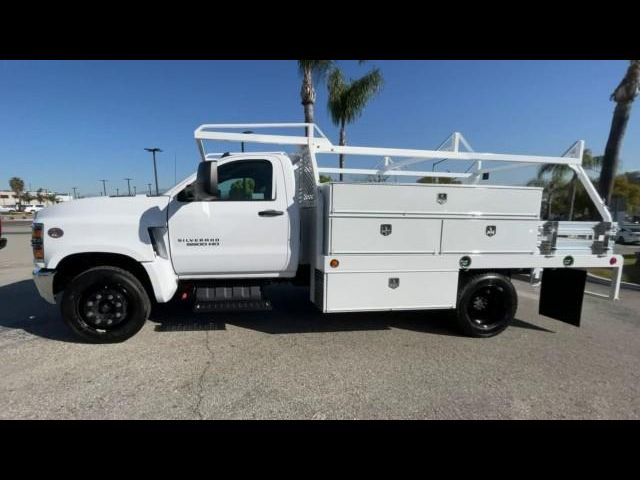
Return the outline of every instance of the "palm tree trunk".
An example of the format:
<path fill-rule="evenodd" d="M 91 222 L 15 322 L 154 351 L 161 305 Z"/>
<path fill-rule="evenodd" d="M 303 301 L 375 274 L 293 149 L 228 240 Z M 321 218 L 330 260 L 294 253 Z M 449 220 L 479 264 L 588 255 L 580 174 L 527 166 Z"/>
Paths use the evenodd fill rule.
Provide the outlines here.
<path fill-rule="evenodd" d="M 615 176 L 619 163 L 619 155 L 629 119 L 631 108 L 631 102 L 622 102 L 617 104 L 614 112 L 608 140 L 606 145 L 600 177 L 599 184 L 600 194 L 610 206 L 613 190 Z"/>
<path fill-rule="evenodd" d="M 340 130 L 339 145 L 342 146 L 346 145 L 346 137 L 345 124 L 344 120 L 341 124 Z M 339 156 L 339 168 L 344 168 L 344 154 L 341 153 Z M 339 176 L 340 181 L 343 181 L 343 175 L 341 172 Z"/>
<path fill-rule="evenodd" d="M 572 180 L 572 194 L 570 208 L 569 217 L 569 221 L 571 221 L 573 217 L 575 201 L 577 187 L 576 176 L 574 173 L 574 176 Z"/>
<path fill-rule="evenodd" d="M 310 69 L 306 69 L 303 75 L 303 81 L 301 91 L 301 97 L 304 110 L 305 123 L 314 123 L 314 106 L 316 95 L 313 85 L 312 73 Z M 308 127 L 306 130 L 306 135 L 309 136 L 311 132 Z"/>

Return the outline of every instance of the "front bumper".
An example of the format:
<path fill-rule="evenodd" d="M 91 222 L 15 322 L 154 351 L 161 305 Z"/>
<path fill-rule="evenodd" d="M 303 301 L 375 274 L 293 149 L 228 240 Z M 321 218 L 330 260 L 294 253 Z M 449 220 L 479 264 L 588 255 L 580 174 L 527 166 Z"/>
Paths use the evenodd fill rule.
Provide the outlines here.
<path fill-rule="evenodd" d="M 33 272 L 33 279 L 40 296 L 48 302 L 55 305 L 56 301 L 53 291 L 53 283 L 56 272 L 55 270 L 40 268 L 35 268 Z"/>
<path fill-rule="evenodd" d="M 0 238 L 0 250 L 4 248 L 7 244 L 7 239 L 5 238 Z"/>

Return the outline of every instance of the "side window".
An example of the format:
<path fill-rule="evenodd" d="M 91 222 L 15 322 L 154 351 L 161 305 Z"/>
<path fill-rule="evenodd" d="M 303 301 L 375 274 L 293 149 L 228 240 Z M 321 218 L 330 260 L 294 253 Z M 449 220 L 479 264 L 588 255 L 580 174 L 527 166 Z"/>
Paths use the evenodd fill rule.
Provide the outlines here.
<path fill-rule="evenodd" d="M 272 163 L 266 160 L 240 160 L 224 164 L 218 168 L 218 188 L 220 192 L 220 198 L 216 201 L 261 201 L 274 199 L 272 190 L 273 178 Z M 195 200 L 193 184 L 189 184 L 177 196 L 178 202 L 191 202 Z"/>
<path fill-rule="evenodd" d="M 240 160 L 222 165 L 218 170 L 218 185 L 221 201 L 250 201 L 273 200 L 272 191 L 272 167 L 271 162 L 264 160 Z"/>

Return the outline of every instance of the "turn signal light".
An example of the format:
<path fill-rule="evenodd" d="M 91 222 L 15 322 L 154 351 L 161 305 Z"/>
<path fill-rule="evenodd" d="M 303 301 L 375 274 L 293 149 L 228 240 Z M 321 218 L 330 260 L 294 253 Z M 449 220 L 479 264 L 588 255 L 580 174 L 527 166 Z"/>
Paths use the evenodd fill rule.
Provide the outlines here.
<path fill-rule="evenodd" d="M 339 265 L 339 261 L 336 259 L 332 259 L 330 262 L 330 267 L 333 268 L 337 268 Z"/>
<path fill-rule="evenodd" d="M 44 248 L 41 246 L 34 246 L 33 249 L 33 255 L 35 260 L 42 261 L 44 260 Z"/>
<path fill-rule="evenodd" d="M 32 226 L 32 236 L 31 243 L 33 251 L 34 260 L 39 261 L 44 261 L 43 230 L 43 224 L 39 223 L 34 223 Z"/>

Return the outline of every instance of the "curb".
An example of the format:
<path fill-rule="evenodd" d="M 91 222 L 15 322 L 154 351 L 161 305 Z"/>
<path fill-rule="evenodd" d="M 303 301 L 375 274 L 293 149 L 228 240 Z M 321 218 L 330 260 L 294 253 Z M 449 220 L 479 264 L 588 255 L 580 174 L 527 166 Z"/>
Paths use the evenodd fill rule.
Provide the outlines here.
<path fill-rule="evenodd" d="M 587 280 L 592 283 L 609 286 L 611 285 L 611 280 L 607 278 L 595 275 L 588 272 L 587 275 Z M 624 289 L 632 290 L 636 291 L 640 291 L 640 285 L 638 284 L 626 282 L 621 282 L 620 286 Z"/>
<path fill-rule="evenodd" d="M 588 282 L 607 286 L 611 286 L 611 280 L 607 278 L 598 276 L 587 272 L 587 280 Z M 626 282 L 621 282 L 621 289 L 631 290 L 636 291 L 640 291 L 640 285 L 638 284 Z M 530 282 L 530 275 L 524 274 L 513 274 L 512 277 L 520 280 Z"/>

